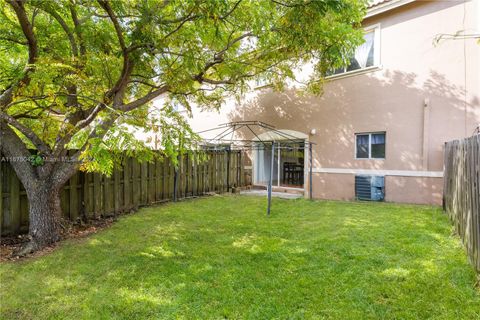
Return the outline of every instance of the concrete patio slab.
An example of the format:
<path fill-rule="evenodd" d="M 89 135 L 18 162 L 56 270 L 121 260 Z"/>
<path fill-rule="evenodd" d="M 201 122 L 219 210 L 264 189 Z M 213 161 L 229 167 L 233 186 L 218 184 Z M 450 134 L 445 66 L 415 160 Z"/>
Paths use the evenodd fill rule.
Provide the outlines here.
<path fill-rule="evenodd" d="M 301 198 L 304 196 L 300 194 L 289 193 L 283 192 L 272 192 L 272 197 L 274 197 L 286 199 L 294 199 Z M 267 196 L 267 191 L 265 190 L 260 190 L 253 189 L 249 190 L 245 190 L 240 192 L 240 194 L 244 195 L 259 196 Z"/>

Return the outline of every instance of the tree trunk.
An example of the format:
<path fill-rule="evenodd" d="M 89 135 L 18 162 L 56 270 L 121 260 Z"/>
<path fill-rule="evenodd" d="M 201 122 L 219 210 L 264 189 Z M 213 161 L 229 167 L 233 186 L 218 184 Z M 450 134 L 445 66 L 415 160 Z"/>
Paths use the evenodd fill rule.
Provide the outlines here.
<path fill-rule="evenodd" d="M 64 184 L 73 176 L 78 168 L 78 154 L 69 161 L 65 162 L 47 162 L 41 166 L 34 166 L 27 160 L 31 155 L 23 142 L 15 132 L 0 117 L 0 153 L 9 158 L 24 159 L 21 161 L 11 161 L 11 165 L 26 191 L 29 204 L 29 234 L 32 240 L 20 250 L 13 255 L 22 256 L 40 249 L 59 240 L 61 235 L 62 219 L 62 213 L 60 199 L 60 193 Z M 64 149 L 63 152 L 58 152 L 59 156 L 63 156 L 68 153 Z M 44 156 L 52 156 L 52 152 L 47 152 Z"/>
<path fill-rule="evenodd" d="M 60 195 L 61 186 L 53 186 L 46 182 L 38 183 L 38 188 L 27 190 L 27 195 L 29 202 L 29 235 L 32 239 L 16 254 L 22 256 L 31 253 L 60 240 L 61 235 L 62 217 L 62 213 Z"/>

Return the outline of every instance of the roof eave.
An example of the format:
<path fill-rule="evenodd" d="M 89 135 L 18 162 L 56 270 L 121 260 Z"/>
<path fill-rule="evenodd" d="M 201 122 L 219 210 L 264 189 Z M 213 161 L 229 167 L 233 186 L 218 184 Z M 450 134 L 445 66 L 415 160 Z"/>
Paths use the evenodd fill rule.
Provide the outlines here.
<path fill-rule="evenodd" d="M 367 10 L 367 13 L 364 19 L 371 17 L 390 10 L 394 9 L 412 2 L 417 1 L 415 0 L 394 0 L 392 1 L 386 2 L 382 4 L 377 5 Z"/>

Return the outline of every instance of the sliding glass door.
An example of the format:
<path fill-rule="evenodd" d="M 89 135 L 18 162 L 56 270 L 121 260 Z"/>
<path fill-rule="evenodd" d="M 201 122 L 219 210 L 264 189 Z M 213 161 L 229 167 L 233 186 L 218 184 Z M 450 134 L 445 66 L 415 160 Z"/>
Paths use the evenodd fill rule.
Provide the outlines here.
<path fill-rule="evenodd" d="M 254 178 L 255 184 L 262 185 L 268 185 L 271 170 L 272 162 L 272 149 L 271 145 L 264 146 L 260 144 L 256 146 L 255 154 L 254 173 Z M 277 186 L 279 182 L 278 175 L 278 167 L 279 163 L 278 158 L 278 150 L 274 150 L 273 169 L 272 185 Z"/>
<path fill-rule="evenodd" d="M 304 181 L 304 154 L 303 141 L 296 143 L 292 142 L 288 143 L 276 143 L 274 152 L 272 184 L 275 186 L 284 187 L 303 188 Z M 255 148 L 254 157 L 254 164 L 253 169 L 254 183 L 257 185 L 268 185 L 272 163 L 272 153 L 271 146 L 268 142 L 264 145 L 259 143 Z"/>

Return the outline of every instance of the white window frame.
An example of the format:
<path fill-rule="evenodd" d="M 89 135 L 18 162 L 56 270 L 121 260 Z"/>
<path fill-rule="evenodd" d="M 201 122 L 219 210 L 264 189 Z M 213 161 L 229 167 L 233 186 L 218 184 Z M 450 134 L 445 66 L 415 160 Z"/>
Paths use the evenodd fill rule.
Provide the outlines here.
<path fill-rule="evenodd" d="M 354 155 L 354 159 L 359 160 L 385 160 L 387 151 L 386 149 L 387 136 L 386 131 L 379 131 L 375 132 L 369 132 L 355 133 L 355 143 L 354 141 L 355 146 Z M 385 138 L 385 157 L 381 158 L 372 158 L 371 155 L 371 138 L 373 134 L 384 134 Z M 369 139 L 368 140 L 368 158 L 358 158 L 357 155 L 357 136 L 365 136 L 363 135 L 368 135 Z"/>
<path fill-rule="evenodd" d="M 330 75 L 325 77 L 325 79 L 331 79 L 340 78 L 352 75 L 359 74 L 375 70 L 381 68 L 381 27 L 380 22 L 363 28 L 365 34 L 373 30 L 374 34 L 374 62 L 372 66 L 367 67 L 349 71 L 345 71 L 341 73 L 335 74 Z M 347 69 L 346 65 L 344 68 Z"/>

